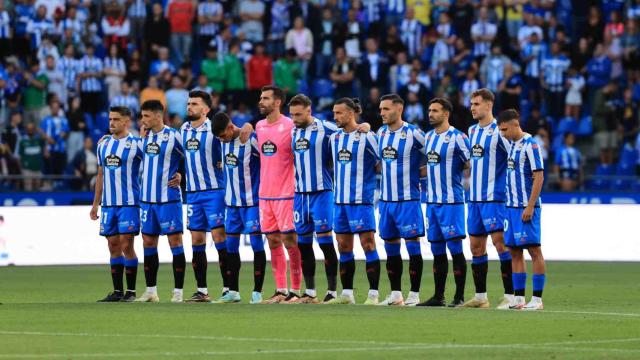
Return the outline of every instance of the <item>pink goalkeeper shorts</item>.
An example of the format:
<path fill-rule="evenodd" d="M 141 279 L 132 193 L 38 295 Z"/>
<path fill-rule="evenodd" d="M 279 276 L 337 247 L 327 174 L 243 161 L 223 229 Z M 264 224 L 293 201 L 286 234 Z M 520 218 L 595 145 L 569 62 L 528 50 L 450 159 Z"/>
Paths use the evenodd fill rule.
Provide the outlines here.
<path fill-rule="evenodd" d="M 293 199 L 275 200 L 269 200 L 259 199 L 260 221 L 261 231 L 266 234 L 278 232 L 290 232 L 294 231 L 293 206 Z"/>

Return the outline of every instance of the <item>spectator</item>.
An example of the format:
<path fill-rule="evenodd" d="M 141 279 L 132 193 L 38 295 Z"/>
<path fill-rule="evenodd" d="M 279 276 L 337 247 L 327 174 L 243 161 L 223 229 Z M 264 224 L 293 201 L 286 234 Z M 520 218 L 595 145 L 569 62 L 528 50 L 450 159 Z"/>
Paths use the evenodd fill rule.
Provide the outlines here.
<path fill-rule="evenodd" d="M 263 20 L 265 13 L 265 5 L 263 2 L 256 0 L 241 0 L 239 4 L 239 9 L 240 17 L 242 21 L 241 28 L 246 35 L 247 33 L 247 39 L 254 42 L 262 42 L 264 38 Z"/>
<path fill-rule="evenodd" d="M 67 101 L 67 88 L 65 85 L 65 76 L 57 65 L 57 61 L 52 55 L 48 55 L 45 60 L 45 66 L 44 73 L 48 80 L 47 92 L 57 94 L 60 100 L 65 105 Z"/>
<path fill-rule="evenodd" d="M 566 192 L 575 191 L 581 182 L 583 177 L 582 172 L 582 156 L 579 150 L 574 147 L 575 139 L 575 135 L 568 131 L 564 136 L 563 146 L 556 151 L 554 171 L 558 179 L 558 182 L 561 190 Z"/>
<path fill-rule="evenodd" d="M 85 28 L 83 23 L 78 19 L 77 14 L 77 7 L 72 5 L 66 8 L 66 14 L 63 20 L 58 24 L 57 29 L 57 35 L 64 37 L 70 35 L 69 39 L 71 43 L 75 43 L 80 44 L 85 33 Z"/>
<path fill-rule="evenodd" d="M 604 31 L 604 25 L 601 14 L 600 10 L 595 6 L 591 6 L 589 12 L 587 24 L 585 32 L 587 38 L 591 46 L 592 47 L 598 44 L 602 43 L 603 39 Z"/>
<path fill-rule="evenodd" d="M 547 50 L 546 45 L 541 41 L 541 37 L 535 32 L 531 34 L 528 42 L 524 46 L 521 57 L 522 57 L 522 63 L 526 65 L 525 70 L 526 97 L 535 104 L 540 104 L 540 91 L 541 65 Z"/>
<path fill-rule="evenodd" d="M 617 116 L 618 86 L 616 82 L 610 82 L 603 88 L 597 92 L 594 98 L 594 111 L 592 115 L 592 123 L 595 136 L 595 144 L 600 154 L 600 164 L 613 164 L 614 152 L 618 147 L 618 132 L 619 120 Z"/>
<path fill-rule="evenodd" d="M 602 44 L 598 44 L 595 48 L 593 57 L 587 64 L 587 87 L 589 91 L 589 104 L 593 106 L 595 94 L 605 86 L 611 79 L 612 62 L 606 55 L 605 50 Z"/>
<path fill-rule="evenodd" d="M 395 25 L 390 25 L 386 30 L 386 35 L 383 40 L 381 45 L 381 49 L 387 58 L 395 58 L 396 54 L 403 52 L 407 52 L 407 48 L 401 39 L 398 33 L 398 27 Z"/>
<path fill-rule="evenodd" d="M 13 37 L 13 48 L 18 56 L 21 58 L 25 58 L 29 54 L 31 49 L 30 42 L 30 35 L 28 32 L 28 25 L 31 19 L 35 17 L 35 9 L 31 1 L 23 0 L 16 0 L 14 9 L 15 13 L 15 25 Z"/>
<path fill-rule="evenodd" d="M 377 41 L 373 38 L 368 38 L 365 42 L 366 52 L 358 69 L 359 73 L 359 77 L 364 93 L 368 93 L 372 87 L 376 87 L 382 89 L 386 92 L 388 80 L 388 61 L 378 49 Z"/>
<path fill-rule="evenodd" d="M 469 107 L 471 103 L 471 97 L 472 93 L 479 89 L 480 89 L 480 83 L 476 77 L 476 72 L 472 70 L 467 72 L 466 79 L 462 82 L 460 90 L 460 95 L 459 97 L 461 101 L 460 105 Z"/>
<path fill-rule="evenodd" d="M 172 51 L 174 60 L 174 66 L 178 66 L 190 58 L 192 29 L 192 24 L 195 14 L 195 10 L 193 2 L 190 0 L 172 0 L 167 7 L 167 15 L 171 28 L 171 34 L 170 38 Z"/>
<path fill-rule="evenodd" d="M 551 53 L 542 61 L 541 68 L 542 69 L 541 78 L 542 87 L 545 93 L 545 103 L 548 108 L 547 113 L 552 116 L 556 121 L 562 117 L 565 104 L 565 95 L 566 73 L 570 66 L 570 61 L 567 57 L 560 53 L 560 45 L 557 41 L 551 44 Z"/>
<path fill-rule="evenodd" d="M 60 57 L 57 47 L 52 43 L 51 35 L 46 34 L 42 36 L 41 44 L 37 52 L 36 56 L 41 65 L 41 68 L 45 68 L 45 64 L 47 56 L 52 56 L 56 62 Z"/>
<path fill-rule="evenodd" d="M 282 58 L 276 61 L 274 68 L 274 79 L 275 85 L 281 88 L 285 93 L 288 99 L 298 92 L 298 80 L 302 79 L 302 71 L 300 63 L 297 59 L 297 55 L 295 49 L 289 49 L 285 58 Z"/>
<path fill-rule="evenodd" d="M 145 38 L 144 26 L 146 21 L 147 15 L 147 0 L 127 0 L 126 2 L 128 5 L 127 14 L 128 20 L 130 24 L 130 39 L 135 45 L 140 45 L 142 40 Z"/>
<path fill-rule="evenodd" d="M 244 102 L 240 102 L 237 109 L 232 112 L 231 121 L 232 119 L 233 124 L 241 128 L 245 124 L 251 122 L 252 116 Z"/>
<path fill-rule="evenodd" d="M 168 49 L 169 45 L 169 40 L 171 36 L 171 26 L 168 20 L 165 18 L 162 6 L 160 3 L 154 3 L 152 9 L 152 16 L 148 17 L 145 23 L 144 28 L 146 48 L 145 51 L 145 58 L 149 61 L 156 58 L 159 49 L 163 47 Z"/>
<path fill-rule="evenodd" d="M 215 0 L 206 0 L 199 3 L 197 9 L 197 18 L 199 26 L 198 35 L 198 41 L 199 49 L 205 49 L 211 41 L 215 38 L 219 31 L 219 27 L 222 22 L 224 15 L 224 10 L 221 3 Z"/>
<path fill-rule="evenodd" d="M 532 108 L 530 116 L 525 125 L 525 130 L 526 132 L 535 136 L 537 134 L 542 134 L 544 138 L 548 139 L 553 137 L 552 128 L 553 126 L 548 117 L 541 116 L 540 109 L 537 107 Z"/>
<path fill-rule="evenodd" d="M 111 44 L 109 48 L 109 56 L 104 59 L 104 65 L 105 83 L 107 86 L 108 94 L 108 98 L 112 99 L 120 93 L 121 84 L 126 75 L 126 66 L 124 60 L 118 56 L 119 51 L 116 44 Z"/>
<path fill-rule="evenodd" d="M 499 97 L 496 98 L 496 102 L 493 108 L 502 109 L 507 109 L 511 108 L 520 111 L 520 101 L 522 90 L 522 81 L 520 75 L 514 72 L 512 63 L 506 63 L 504 70 L 504 77 L 499 86 Z"/>
<path fill-rule="evenodd" d="M 533 39 L 532 35 L 536 35 L 538 40 L 541 40 L 543 37 L 543 32 L 541 27 L 535 24 L 535 20 L 534 16 L 530 13 L 523 13 L 524 25 L 519 28 L 517 37 L 519 46 L 523 50 L 528 43 Z"/>
<path fill-rule="evenodd" d="M 224 61 L 225 75 L 226 73 L 225 91 L 227 95 L 227 100 L 231 102 L 235 108 L 244 96 L 246 85 L 244 70 L 243 66 L 238 57 L 239 49 L 239 43 L 233 43 L 230 47 L 230 51 L 228 55 L 225 56 Z"/>
<path fill-rule="evenodd" d="M 294 49 L 300 64 L 303 79 L 306 79 L 309 64 L 313 51 L 313 37 L 311 31 L 305 27 L 303 17 L 296 17 L 294 21 L 294 27 L 287 32 L 285 39 L 285 47 L 288 49 Z"/>
<path fill-rule="evenodd" d="M 10 54 L 12 38 L 13 36 L 13 22 L 11 17 L 8 11 L 4 7 L 4 1 L 0 1 L 0 54 Z"/>
<path fill-rule="evenodd" d="M 458 37 L 454 45 L 454 55 L 449 66 L 449 71 L 453 71 L 456 81 L 461 82 L 465 80 L 467 72 L 473 69 L 477 72 L 477 62 L 475 62 L 472 52 L 467 45 L 464 39 Z"/>
<path fill-rule="evenodd" d="M 165 95 L 165 91 L 158 87 L 158 81 L 156 77 L 152 76 L 149 78 L 147 87 L 142 90 L 140 94 L 140 103 L 142 104 L 149 100 L 156 100 L 160 101 L 165 109 L 167 108 L 167 101 Z"/>
<path fill-rule="evenodd" d="M 360 23 L 356 18 L 356 12 L 351 8 L 348 12 L 346 27 L 346 36 L 344 45 L 347 56 L 352 59 L 359 59 L 361 55 L 361 38 L 363 34 Z"/>
<path fill-rule="evenodd" d="M 415 19 L 415 12 L 413 7 L 408 7 L 405 13 L 405 17 L 400 24 L 400 32 L 402 41 L 407 48 L 409 57 L 416 57 L 421 51 L 421 46 L 423 27 L 419 21 Z"/>
<path fill-rule="evenodd" d="M 455 33 L 466 42 L 470 41 L 472 37 L 471 33 L 473 30 L 469 28 L 469 24 L 472 24 L 474 20 L 474 7 L 469 0 L 458 0 L 454 2 L 454 6 L 451 8 L 450 15 Z M 487 55 L 489 51 L 489 46 L 487 46 Z M 480 10 L 480 18 L 483 16 L 481 16 L 482 8 Z"/>
<path fill-rule="evenodd" d="M 24 92 L 24 99 L 25 121 L 27 123 L 39 124 L 41 119 L 41 114 L 46 105 L 46 91 L 49 81 L 44 72 L 40 72 L 40 65 L 38 61 L 33 61 L 30 68 L 31 71 L 25 73 L 25 80 L 27 85 Z"/>
<path fill-rule="evenodd" d="M 580 38 L 577 45 L 573 49 L 571 55 L 571 63 L 579 72 L 584 74 L 586 72 L 586 68 L 588 61 L 592 58 L 593 52 L 590 48 L 588 40 L 585 38 Z"/>
<path fill-rule="evenodd" d="M 640 134 L 636 137 L 635 147 L 637 154 L 636 171 L 636 175 L 639 176 L 640 176 Z"/>
<path fill-rule="evenodd" d="M 80 99 L 78 97 L 71 99 L 69 106 L 69 111 L 67 114 L 67 118 L 69 125 L 69 134 L 67 140 L 67 160 L 71 161 L 76 152 L 82 149 L 84 139 L 87 132 L 87 126 L 84 112 L 82 108 Z"/>
<path fill-rule="evenodd" d="M 60 95 L 61 99 L 72 97 L 78 94 L 78 83 L 79 61 L 74 58 L 74 46 L 70 44 L 65 47 L 63 55 L 57 63 L 57 67 L 63 76 L 65 89 L 64 92 L 66 96 Z"/>
<path fill-rule="evenodd" d="M 434 42 L 431 59 L 431 64 L 430 71 L 433 77 L 437 80 L 441 79 L 445 74 L 445 69 L 449 66 L 453 53 L 450 49 L 447 43 L 445 38 L 437 35 L 437 33 L 432 33 L 430 36 L 435 39 L 435 43 L 432 39 L 431 42 Z"/>
<path fill-rule="evenodd" d="M 233 39 L 232 30 L 231 26 L 227 26 L 222 30 L 210 44 L 210 46 L 214 46 L 217 48 L 219 57 L 222 58 L 227 55 L 229 51 L 229 47 Z"/>
<path fill-rule="evenodd" d="M 255 52 L 246 65 L 246 69 L 248 88 L 250 92 L 250 97 L 251 101 L 256 103 L 259 96 L 260 90 L 264 86 L 269 85 L 273 83 L 273 66 L 271 57 L 264 53 L 265 48 L 263 44 L 258 43 L 255 48 Z"/>
<path fill-rule="evenodd" d="M 380 91 L 377 87 L 373 87 L 369 89 L 368 97 L 362 116 L 362 122 L 368 123 L 371 127 L 371 131 L 377 132 L 382 125 L 382 120 L 380 116 L 379 104 L 381 95 Z"/>
<path fill-rule="evenodd" d="M 60 112 L 60 103 L 56 100 L 52 100 L 49 105 L 51 111 L 51 115 L 44 118 L 40 126 L 42 133 L 47 144 L 47 150 L 45 154 L 46 159 L 45 164 L 46 173 L 50 175 L 59 175 L 63 174 L 67 161 L 66 147 L 67 137 L 70 131 L 68 121 Z"/>
<path fill-rule="evenodd" d="M 15 112 L 10 115 L 9 121 L 6 127 L 2 129 L 1 133 L 1 137 L 2 143 L 6 145 L 9 149 L 10 153 L 15 154 L 17 153 L 17 147 L 19 143 L 21 138 L 21 134 L 20 130 L 22 121 L 22 116 L 19 112 Z"/>
<path fill-rule="evenodd" d="M 636 20 L 628 20 L 624 33 L 621 38 L 621 44 L 623 51 L 623 64 L 625 69 L 636 70 L 640 69 L 640 32 L 638 28 L 638 24 Z"/>
<path fill-rule="evenodd" d="M 391 66 L 389 73 L 390 75 L 390 90 L 392 93 L 396 93 L 405 86 L 409 81 L 410 74 L 412 67 L 407 62 L 407 54 L 403 52 L 397 54 L 396 64 Z"/>
<path fill-rule="evenodd" d="M 423 104 L 419 100 L 417 94 L 409 91 L 408 95 L 407 102 L 404 109 L 403 118 L 406 122 L 417 125 L 424 130 L 426 127 L 426 123 L 425 110 Z"/>
<path fill-rule="evenodd" d="M 29 20 L 27 24 L 26 31 L 27 35 L 30 40 L 31 50 L 34 51 L 39 49 L 43 36 L 54 32 L 54 26 L 51 20 L 46 18 L 46 13 L 47 9 L 44 5 L 40 5 L 37 9 L 35 16 Z"/>
<path fill-rule="evenodd" d="M 355 67 L 348 57 L 347 59 L 345 48 L 339 47 L 335 50 L 336 60 L 332 67 L 329 77 L 334 82 L 334 98 L 339 99 L 343 97 L 351 97 L 354 89 Z"/>
<path fill-rule="evenodd" d="M 505 68 L 507 64 L 511 64 L 511 60 L 503 54 L 501 48 L 498 44 L 494 44 L 490 55 L 483 60 L 480 70 L 480 78 L 482 83 L 490 90 L 497 94 L 499 85 L 505 76 Z"/>
<path fill-rule="evenodd" d="M 315 46 L 315 62 L 316 66 L 315 73 L 315 77 L 323 77 L 328 71 L 335 53 L 344 41 L 343 35 L 345 31 L 340 22 L 334 20 L 333 15 L 328 7 L 322 10 L 322 20 L 320 26 L 320 31 L 315 34 L 314 44 Z"/>
<path fill-rule="evenodd" d="M 80 183 L 74 181 L 73 187 L 78 190 L 88 190 L 93 187 L 98 170 L 98 160 L 95 151 L 93 142 L 91 138 L 85 138 L 83 149 L 77 152 L 72 162 L 74 173 L 75 176 L 81 179 Z"/>
<path fill-rule="evenodd" d="M 216 46 L 212 46 L 206 49 L 206 59 L 203 60 L 201 66 L 201 73 L 205 74 L 208 80 L 208 85 L 217 93 L 222 93 L 224 90 L 226 80 L 224 63 L 218 55 Z"/>
<path fill-rule="evenodd" d="M 137 97 L 131 93 L 131 88 L 128 82 L 124 81 L 121 82 L 120 93 L 111 99 L 110 106 L 123 106 L 127 107 L 131 110 L 133 114 L 138 114 L 140 110 L 140 104 Z"/>
<path fill-rule="evenodd" d="M 267 41 L 267 46 L 269 53 L 276 57 L 284 56 L 285 51 L 285 35 L 290 25 L 290 15 L 289 6 L 290 6 L 286 0 L 276 0 L 271 7 L 271 24 Z"/>
<path fill-rule="evenodd" d="M 101 60 L 94 55 L 94 46 L 91 44 L 86 44 L 86 55 L 79 61 L 79 76 L 81 80 L 80 88 L 80 92 L 83 108 L 94 116 L 101 110 L 102 101 L 101 97 L 103 73 L 103 64 Z"/>
<path fill-rule="evenodd" d="M 490 53 L 491 44 L 494 40 L 497 34 L 497 26 L 488 21 L 488 11 L 486 7 L 482 7 L 479 11 L 479 17 L 477 22 L 472 25 L 471 30 L 471 37 L 474 43 L 473 54 L 479 62 Z"/>
<path fill-rule="evenodd" d="M 124 81 L 129 82 L 134 88 L 139 89 L 145 81 L 147 74 L 147 69 L 143 62 L 140 50 L 136 49 L 132 51 L 130 56 L 127 62 L 127 73 L 125 77 Z"/>
<path fill-rule="evenodd" d="M 581 114 L 581 107 L 583 103 L 582 94 L 585 84 L 585 79 L 578 71 L 575 67 L 569 68 L 569 72 L 567 80 L 567 85 L 568 89 L 565 101 L 565 115 L 571 117 L 575 119 L 579 119 Z"/>
<path fill-rule="evenodd" d="M 633 146 L 635 140 L 638 134 L 640 125 L 639 111 L 639 106 L 637 102 L 632 100 L 632 90 L 628 88 L 623 91 L 623 103 L 621 107 L 621 116 L 622 144 Z"/>
<path fill-rule="evenodd" d="M 186 116 L 186 112 L 187 104 L 189 96 L 188 97 L 189 92 L 185 89 L 181 78 L 177 76 L 173 76 L 171 83 L 171 88 L 167 90 L 165 94 L 167 105 L 167 112 L 170 116 L 177 115 L 183 120 Z"/>
<path fill-rule="evenodd" d="M 429 91 L 425 85 L 419 81 L 418 74 L 419 76 L 418 70 L 412 68 L 409 75 L 409 81 L 404 87 L 399 90 L 399 95 L 408 102 L 408 97 L 410 93 L 414 93 L 422 104 L 426 109 L 426 104 L 429 98 Z"/>
<path fill-rule="evenodd" d="M 129 19 L 125 17 L 124 10 L 118 3 L 113 2 L 106 6 L 106 14 L 103 18 L 101 24 L 102 32 L 104 36 L 105 43 L 105 47 L 109 49 L 112 45 L 116 45 L 119 51 L 124 52 L 127 50 L 127 43 L 130 30 L 130 24 Z"/>
<path fill-rule="evenodd" d="M 198 90 L 203 91 L 207 93 L 210 93 L 214 90 L 209 86 L 208 85 L 208 80 L 205 74 L 200 74 L 197 79 L 197 85 L 191 90 Z"/>
<path fill-rule="evenodd" d="M 40 179 L 42 175 L 45 154 L 48 156 L 44 140 L 37 134 L 35 125 L 32 123 L 28 123 L 25 127 L 25 135 L 21 139 L 18 146 L 18 156 L 20 160 L 21 172 L 24 177 L 24 190 L 29 191 L 40 190 Z"/>

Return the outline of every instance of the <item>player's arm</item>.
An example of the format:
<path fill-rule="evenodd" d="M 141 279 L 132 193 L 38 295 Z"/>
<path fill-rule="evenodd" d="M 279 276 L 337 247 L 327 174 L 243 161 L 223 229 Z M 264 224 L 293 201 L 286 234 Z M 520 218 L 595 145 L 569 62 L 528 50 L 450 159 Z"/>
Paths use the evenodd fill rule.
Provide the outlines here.
<path fill-rule="evenodd" d="M 540 169 L 533 172 L 533 182 L 532 191 L 529 200 L 529 202 L 522 215 L 522 222 L 529 222 L 533 215 L 534 209 L 542 189 L 543 184 L 544 180 L 544 171 Z"/>
<path fill-rule="evenodd" d="M 103 167 L 98 165 L 98 172 L 96 177 L 95 192 L 92 207 L 90 212 L 90 216 L 91 220 L 96 220 L 99 218 L 98 213 L 98 209 L 102 197 L 103 187 Z"/>
<path fill-rule="evenodd" d="M 253 126 L 249 123 L 245 123 L 240 130 L 240 135 L 239 133 L 241 143 L 246 143 L 249 139 L 254 130 Z"/>

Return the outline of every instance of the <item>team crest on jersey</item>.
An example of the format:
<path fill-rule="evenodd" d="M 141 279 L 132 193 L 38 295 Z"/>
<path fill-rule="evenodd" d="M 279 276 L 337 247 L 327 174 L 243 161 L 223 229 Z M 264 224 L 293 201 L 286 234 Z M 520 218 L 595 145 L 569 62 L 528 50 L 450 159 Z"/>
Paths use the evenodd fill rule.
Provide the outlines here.
<path fill-rule="evenodd" d="M 318 127 L 316 123 L 314 123 L 314 125 L 313 123 L 309 129 L 311 131 L 317 131 L 318 129 Z"/>
<path fill-rule="evenodd" d="M 114 169 L 118 168 L 122 165 L 122 161 L 121 158 L 113 154 L 109 154 L 105 159 L 105 166 L 109 169 Z"/>
<path fill-rule="evenodd" d="M 484 148 L 479 144 L 477 144 L 472 147 L 471 156 L 476 160 L 478 160 L 484 156 Z"/>
<path fill-rule="evenodd" d="M 304 138 L 299 138 L 301 139 L 296 140 L 294 150 L 299 153 L 302 153 L 310 149 L 310 142 L 308 139 Z"/>
<path fill-rule="evenodd" d="M 515 169 L 515 160 L 513 158 L 509 158 L 507 162 L 507 170 L 512 171 Z"/>
<path fill-rule="evenodd" d="M 350 163 L 352 160 L 352 154 L 349 150 L 345 149 L 341 149 L 338 153 L 338 162 L 344 164 Z"/>
<path fill-rule="evenodd" d="M 167 133 L 165 133 L 162 135 L 162 139 L 165 141 L 167 141 L 169 138 L 169 134 Z"/>
<path fill-rule="evenodd" d="M 389 162 L 394 161 L 398 159 L 398 153 L 396 149 L 390 146 L 388 146 L 382 149 L 382 158 L 387 162 Z"/>
<path fill-rule="evenodd" d="M 439 164 L 440 163 L 441 157 L 439 153 L 433 150 L 432 150 L 427 153 L 427 163 L 431 166 L 435 166 Z"/>
<path fill-rule="evenodd" d="M 494 132 L 492 128 L 491 128 L 487 130 L 487 135 L 491 136 L 493 133 Z"/>
<path fill-rule="evenodd" d="M 195 138 L 190 138 L 186 143 L 186 150 L 190 152 L 196 152 L 199 150 L 200 146 L 200 142 L 199 140 Z"/>
<path fill-rule="evenodd" d="M 407 135 L 405 131 L 403 130 L 400 134 L 400 138 L 402 139 L 406 139 Z"/>
<path fill-rule="evenodd" d="M 448 135 L 446 135 L 444 139 L 444 143 L 449 143 L 451 139 L 452 138 Z"/>
<path fill-rule="evenodd" d="M 225 165 L 228 167 L 234 168 L 238 167 L 239 161 L 238 157 L 235 154 L 231 153 L 230 153 L 225 155 Z"/>
<path fill-rule="evenodd" d="M 269 140 L 266 141 L 266 142 L 262 144 L 261 149 L 262 153 L 266 156 L 272 156 L 277 152 L 277 148 L 276 144 Z"/>
<path fill-rule="evenodd" d="M 522 150 L 522 149 L 524 145 L 523 143 L 518 143 L 516 146 L 516 150 Z"/>
<path fill-rule="evenodd" d="M 145 149 L 145 153 L 150 156 L 157 156 L 160 152 L 160 145 L 154 142 L 150 143 L 148 143 Z"/>
<path fill-rule="evenodd" d="M 356 142 L 360 141 L 360 135 L 357 131 L 354 135 L 354 142 Z"/>
<path fill-rule="evenodd" d="M 130 149 L 132 146 L 132 145 L 131 141 L 126 141 L 124 146 L 126 149 Z"/>

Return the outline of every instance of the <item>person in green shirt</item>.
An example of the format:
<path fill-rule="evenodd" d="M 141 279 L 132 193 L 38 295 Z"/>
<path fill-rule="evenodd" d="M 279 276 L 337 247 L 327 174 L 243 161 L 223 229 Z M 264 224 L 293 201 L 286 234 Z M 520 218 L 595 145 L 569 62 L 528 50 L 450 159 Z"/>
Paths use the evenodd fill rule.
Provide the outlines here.
<path fill-rule="evenodd" d="M 219 59 L 217 49 L 215 46 L 210 46 L 206 51 L 206 59 L 203 60 L 201 64 L 201 73 L 206 75 L 208 82 L 208 86 L 212 88 L 216 93 L 221 93 L 225 90 L 226 74 L 225 64 L 224 60 Z"/>
<path fill-rule="evenodd" d="M 227 101 L 232 103 L 235 109 L 244 96 L 246 85 L 244 69 L 242 64 L 238 57 L 238 54 L 240 50 L 239 43 L 235 42 L 229 46 L 229 53 L 225 56 L 224 60 L 226 72 L 226 84 L 225 89 L 227 97 Z"/>
<path fill-rule="evenodd" d="M 24 92 L 25 123 L 32 123 L 38 126 L 42 118 L 41 114 L 46 105 L 46 101 L 47 89 L 49 81 L 46 75 L 40 71 L 40 63 L 35 59 L 30 68 L 30 72 L 25 72 L 25 78 L 27 86 Z"/>
<path fill-rule="evenodd" d="M 301 66 L 298 60 L 296 59 L 297 55 L 294 48 L 287 50 L 286 57 L 278 60 L 274 66 L 274 79 L 275 85 L 281 88 L 286 94 L 288 99 L 289 98 L 298 92 L 298 82 L 302 77 Z"/>
<path fill-rule="evenodd" d="M 34 123 L 27 123 L 26 128 L 25 126 L 26 135 L 20 139 L 18 147 L 18 155 L 20 159 L 20 163 L 22 168 L 22 175 L 29 177 L 24 179 L 24 188 L 26 191 L 30 191 L 39 189 L 39 179 L 42 175 L 43 160 L 46 149 L 44 141 L 36 132 L 36 128 Z"/>

